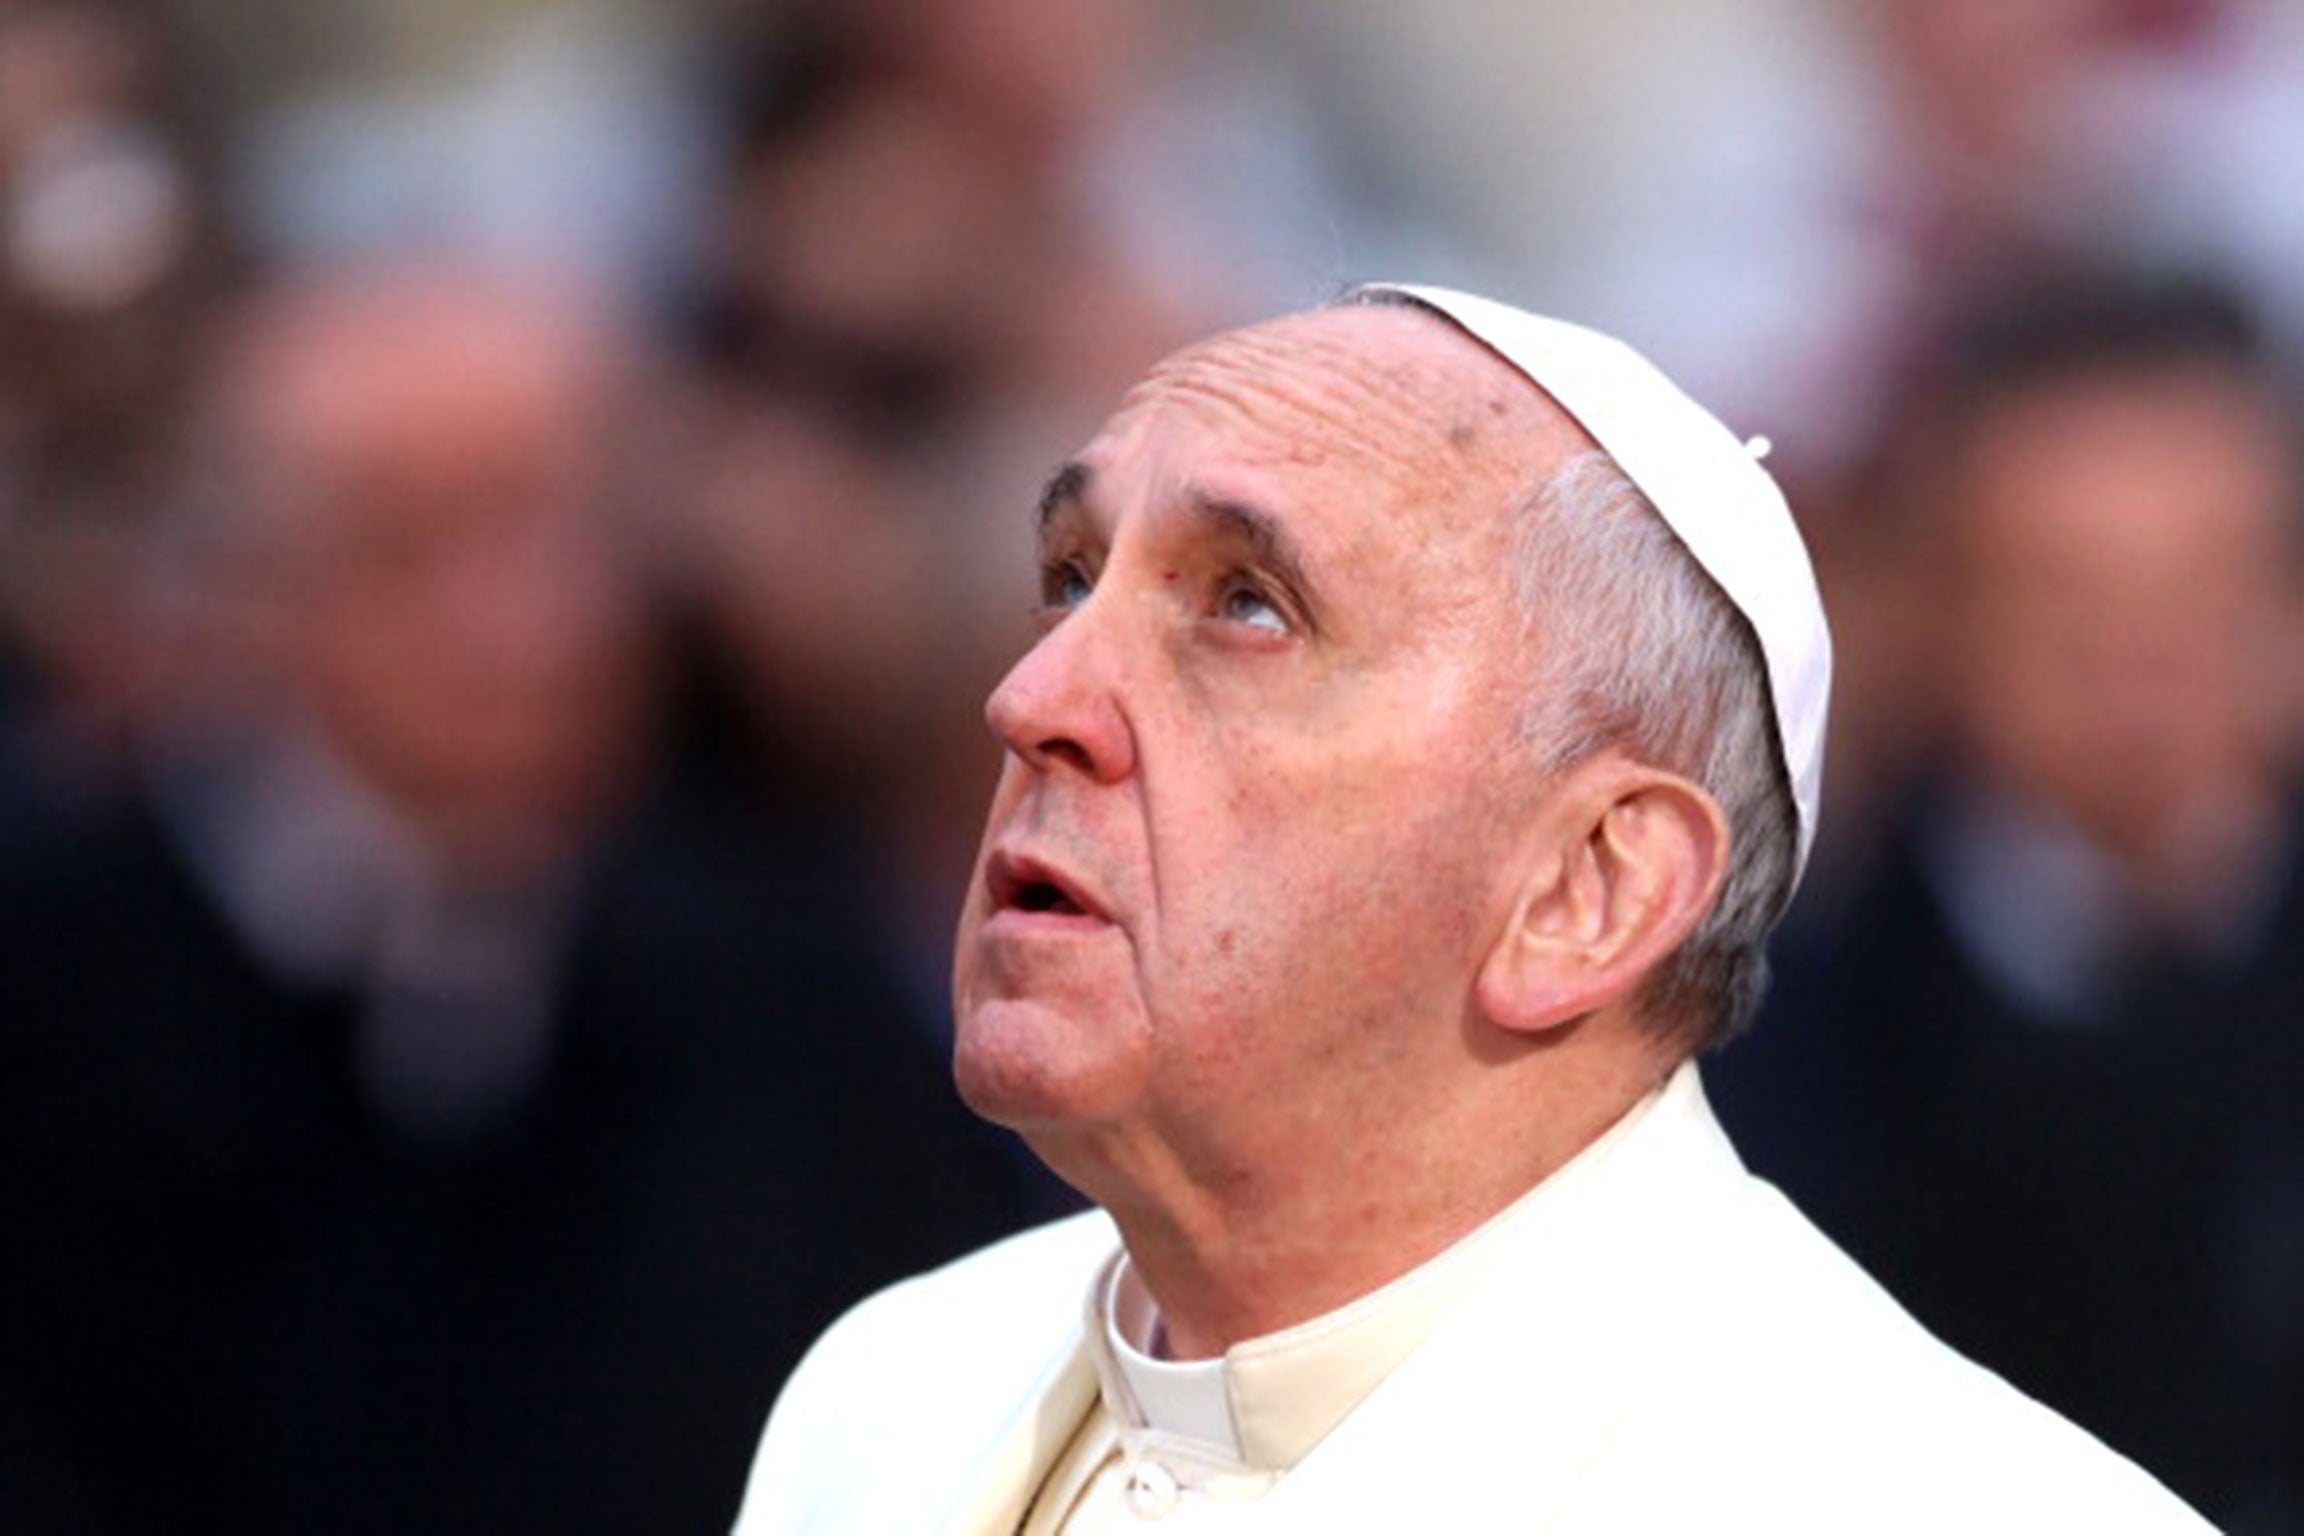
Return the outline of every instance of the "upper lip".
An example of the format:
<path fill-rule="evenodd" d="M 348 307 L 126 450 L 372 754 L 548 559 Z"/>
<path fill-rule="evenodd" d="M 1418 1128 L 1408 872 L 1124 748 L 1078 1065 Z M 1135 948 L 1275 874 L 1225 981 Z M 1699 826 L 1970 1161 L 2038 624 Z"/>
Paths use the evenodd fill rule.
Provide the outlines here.
<path fill-rule="evenodd" d="M 1036 898 L 1052 891 L 1084 915 L 1109 921 L 1109 914 L 1078 878 L 1037 856 L 1012 850 L 995 850 L 987 862 L 986 885 L 995 911 L 1020 907 L 1037 909 Z"/>

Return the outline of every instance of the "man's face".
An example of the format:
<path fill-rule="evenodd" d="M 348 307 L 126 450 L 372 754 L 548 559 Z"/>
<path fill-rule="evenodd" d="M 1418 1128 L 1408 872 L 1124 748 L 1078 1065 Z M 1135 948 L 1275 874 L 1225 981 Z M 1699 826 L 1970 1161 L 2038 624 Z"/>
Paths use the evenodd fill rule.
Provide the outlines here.
<path fill-rule="evenodd" d="M 445 288 L 377 297 L 373 307 L 263 334 L 233 386 L 246 393 L 236 422 L 253 541 L 279 563 L 268 633 L 295 692 L 291 701 L 343 761 L 447 857 L 486 867 L 556 856 L 625 784 L 650 665 L 635 583 L 608 517 L 610 393 L 588 334 L 545 315 L 492 306 L 493 294 Z"/>
<path fill-rule="evenodd" d="M 1975 433 L 1960 464 L 1959 673 L 1965 680 L 1960 723 L 1979 767 L 1999 785 L 2056 811 L 2111 848 L 2145 861 L 2172 856 L 2235 795 L 2250 795 L 2276 773 L 2278 697 L 2287 684 L 2285 522 L 2293 496 L 2281 426 L 2263 398 L 2245 381 L 2205 368 L 2101 377 L 2013 397 Z"/>
<path fill-rule="evenodd" d="M 1219 338 L 1164 364 L 1049 489 L 1042 538 L 1046 633 L 994 693 L 987 713 L 1008 754 L 960 925 L 955 984 L 960 1088 L 980 1113 L 1024 1130 L 1068 1175 L 1098 1164 L 1063 1151 L 1149 1138 L 1205 1180 L 1350 1138 L 1431 1086 L 1433 1061 L 1464 1053 L 1474 974 L 1509 904 L 1505 855 L 1535 783 L 1513 731 L 1533 669 L 1527 627 L 1510 589 L 1507 510 L 1569 441 L 1566 422 L 1513 372 L 1427 315 L 1350 308 L 1301 316 Z"/>

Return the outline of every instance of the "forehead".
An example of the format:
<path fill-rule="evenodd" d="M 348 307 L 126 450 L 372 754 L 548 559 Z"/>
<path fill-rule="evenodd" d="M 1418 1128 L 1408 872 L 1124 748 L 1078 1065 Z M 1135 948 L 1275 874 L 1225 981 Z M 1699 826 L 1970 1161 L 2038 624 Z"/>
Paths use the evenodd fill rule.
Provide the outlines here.
<path fill-rule="evenodd" d="M 1091 451 L 1091 458 L 1117 459 L 1158 446 L 1199 461 L 1178 466 L 1182 474 L 1229 464 L 1250 473 L 1348 476 L 1361 507 L 1424 513 L 1499 507 L 1505 494 L 1554 461 L 1578 436 L 1575 427 L 1526 378 L 1438 316 L 1394 306 L 1358 306 L 1308 312 L 1230 332 L 1169 357 L 1129 394 Z"/>

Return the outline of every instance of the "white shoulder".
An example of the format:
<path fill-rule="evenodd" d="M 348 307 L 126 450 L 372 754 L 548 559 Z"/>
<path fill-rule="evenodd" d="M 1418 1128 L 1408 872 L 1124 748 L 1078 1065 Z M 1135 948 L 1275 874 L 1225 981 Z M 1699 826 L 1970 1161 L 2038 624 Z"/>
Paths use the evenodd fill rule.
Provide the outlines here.
<path fill-rule="evenodd" d="M 948 1375 L 957 1354 L 1007 1348 L 1022 1334 L 1057 1341 L 1079 1328 L 1093 1275 L 1119 1244 L 1118 1234 L 1105 1213 L 1093 1210 L 1014 1235 L 874 1294 L 839 1319 L 803 1359 L 783 1396 L 819 1389 L 815 1384 L 856 1368 L 907 1367 L 906 1375 L 920 1375 L 922 1363 L 936 1363 L 936 1375 Z"/>
<path fill-rule="evenodd" d="M 1120 1242 L 1115 1229 L 1099 1210 L 1031 1229 L 876 1293 L 846 1313 L 812 1347 L 783 1389 L 770 1415 L 737 1528 L 740 1536 L 766 1536 L 816 1528 L 810 1511 L 836 1509 L 877 1485 L 916 1476 L 933 1485 L 938 1458 L 950 1459 L 958 1476 L 983 1453 L 971 1433 L 988 1437 L 1070 1352 L 1078 1339 L 1093 1277 Z"/>
<path fill-rule="evenodd" d="M 1679 1378 L 1685 1394 L 1670 1405 L 1652 1405 L 1681 1454 L 1682 1488 L 1768 1512 L 1775 1529 L 2203 1532 L 2212 1528 L 2153 1477 L 2083 1429 L 1938 1340 L 1770 1187 L 1752 1181 L 1735 1258 L 1719 1254 L 1700 1280 L 1703 1337 L 1685 1346 L 1704 1366 Z M 1663 1521 L 1702 1512 L 1622 1487 L 1623 1507 Z"/>

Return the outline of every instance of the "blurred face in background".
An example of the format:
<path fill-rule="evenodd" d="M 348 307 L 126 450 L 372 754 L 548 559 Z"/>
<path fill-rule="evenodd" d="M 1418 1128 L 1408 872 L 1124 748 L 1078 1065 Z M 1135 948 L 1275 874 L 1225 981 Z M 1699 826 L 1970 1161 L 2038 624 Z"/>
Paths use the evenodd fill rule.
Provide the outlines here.
<path fill-rule="evenodd" d="M 2167 861 L 2236 806 L 2256 804 L 2271 792 L 2283 765 L 2283 712 L 2292 703 L 2294 484 L 2278 418 L 2259 389 L 2222 368 L 2193 365 L 2048 383 L 2004 397 L 1963 436 L 1950 469 L 1953 512 L 1952 688 L 1968 753 L 1990 779 L 2068 819 L 2106 848 L 2145 864 Z"/>
<path fill-rule="evenodd" d="M 633 746 L 646 667 L 637 592 L 609 518 L 615 399 L 606 340 L 578 314 L 524 301 L 519 293 L 443 280 L 302 295 L 257 318 L 235 379 L 234 484 L 249 500 L 238 511 L 271 569 L 265 649 L 295 708 L 369 785 L 437 841 L 477 858 L 517 858 L 584 819 L 621 778 Z"/>

